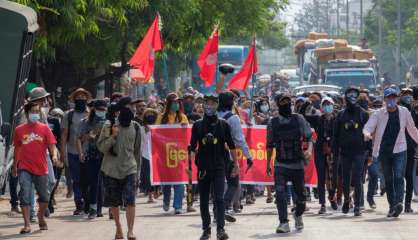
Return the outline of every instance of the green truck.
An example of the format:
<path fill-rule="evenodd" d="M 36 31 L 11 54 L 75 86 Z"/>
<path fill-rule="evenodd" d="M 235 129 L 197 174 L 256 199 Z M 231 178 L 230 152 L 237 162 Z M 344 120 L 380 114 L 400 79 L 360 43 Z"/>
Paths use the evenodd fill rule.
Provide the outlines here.
<path fill-rule="evenodd" d="M 32 50 L 36 33 L 39 27 L 37 21 L 37 14 L 33 9 L 16 3 L 4 0 L 0 0 L 0 83 L 0 145 L 0 194 L 4 193 L 8 175 L 12 162 L 12 154 L 11 140 L 13 136 L 13 130 L 17 125 L 24 106 L 26 91 L 26 85 L 28 82 L 29 74 L 31 67 L 33 53 Z"/>

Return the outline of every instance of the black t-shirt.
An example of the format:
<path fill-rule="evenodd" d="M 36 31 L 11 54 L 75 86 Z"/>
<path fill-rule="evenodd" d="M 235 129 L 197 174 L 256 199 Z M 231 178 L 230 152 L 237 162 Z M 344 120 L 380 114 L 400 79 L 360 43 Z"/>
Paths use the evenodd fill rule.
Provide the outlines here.
<path fill-rule="evenodd" d="M 197 152 L 196 159 L 197 166 L 199 170 L 216 170 L 225 169 L 225 162 L 229 160 L 228 156 L 229 152 L 225 148 L 225 142 L 230 150 L 235 149 L 235 145 L 232 138 L 230 128 L 226 121 L 221 119 L 216 120 L 213 124 L 206 119 L 201 119 L 203 120 L 199 120 L 193 124 L 192 131 L 190 146 L 191 151 Z M 207 138 L 209 133 L 213 135 L 214 143 L 208 143 Z"/>
<path fill-rule="evenodd" d="M 382 140 L 380 147 L 380 155 L 383 154 L 392 154 L 400 129 L 400 127 L 399 110 L 397 110 L 393 112 L 388 112 L 389 116 L 387 124 L 383 135 Z"/>

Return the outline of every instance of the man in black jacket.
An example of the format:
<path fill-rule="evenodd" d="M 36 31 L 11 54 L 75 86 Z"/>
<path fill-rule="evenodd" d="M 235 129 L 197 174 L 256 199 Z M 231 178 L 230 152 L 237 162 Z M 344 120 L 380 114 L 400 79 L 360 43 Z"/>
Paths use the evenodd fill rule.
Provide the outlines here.
<path fill-rule="evenodd" d="M 362 130 L 364 126 L 367 122 L 369 117 L 368 113 L 358 105 L 358 101 L 360 93 L 357 88 L 350 88 L 345 91 L 346 108 L 338 113 L 335 123 L 334 131 L 334 156 L 340 156 L 343 173 L 343 181 L 344 203 L 342 209 L 343 214 L 347 214 L 350 208 L 350 186 L 354 186 L 354 216 L 361 216 L 360 206 L 362 194 L 361 193 L 362 178 L 365 161 L 365 157 L 367 145 L 364 141 Z"/>
<path fill-rule="evenodd" d="M 225 221 L 224 189 L 225 185 L 225 168 L 228 164 L 229 158 L 229 153 L 225 146 L 227 145 L 231 153 L 234 166 L 232 172 L 233 177 L 239 175 L 239 167 L 236 155 L 234 140 L 232 139 L 230 126 L 223 120 L 217 117 L 217 113 L 218 101 L 217 97 L 211 96 L 205 96 L 204 109 L 205 113 L 203 119 L 198 121 L 193 124 L 192 133 L 189 151 L 196 154 L 196 164 L 198 168 L 198 179 L 200 198 L 200 208 L 203 225 L 203 233 L 200 239 L 205 240 L 210 239 L 211 232 L 210 223 L 211 223 L 209 211 L 209 197 L 211 190 L 211 185 L 213 186 L 214 198 L 217 208 L 216 218 L 217 228 L 217 240 L 224 240 L 229 238 L 224 229 Z"/>
<path fill-rule="evenodd" d="M 288 233 L 290 230 L 287 209 L 287 193 L 286 188 L 288 181 L 292 182 L 296 196 L 296 208 L 294 214 L 295 226 L 298 231 L 304 228 L 302 217 L 306 207 L 306 198 L 304 194 L 304 165 L 308 162 L 304 159 L 309 159 L 312 151 L 312 144 L 311 140 L 312 132 L 311 127 L 304 117 L 299 114 L 292 113 L 291 106 L 291 98 L 288 96 L 282 96 L 276 103 L 279 109 L 279 116 L 271 119 L 267 127 L 267 176 L 272 174 L 271 164 L 273 147 L 276 149 L 276 155 L 274 172 L 277 206 L 280 223 L 276 230 L 277 233 Z M 302 144 L 306 140 L 309 144 L 308 150 L 303 151 Z"/>

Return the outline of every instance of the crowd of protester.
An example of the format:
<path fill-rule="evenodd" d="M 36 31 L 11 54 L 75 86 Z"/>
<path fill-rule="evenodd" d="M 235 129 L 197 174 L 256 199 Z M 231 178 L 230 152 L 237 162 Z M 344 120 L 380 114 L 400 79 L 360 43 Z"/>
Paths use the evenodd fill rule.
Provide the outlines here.
<path fill-rule="evenodd" d="M 418 200 L 417 163 L 414 159 L 418 132 L 415 127 L 418 122 L 418 88 L 402 88 L 390 85 L 380 94 L 371 94 L 367 89 L 350 88 L 340 95 L 323 92 L 308 92 L 298 95 L 278 93 L 268 96 L 256 93 L 252 98 L 245 93 L 235 90 L 223 92 L 211 99 L 190 87 L 180 96 L 176 93 L 169 93 L 163 96 L 152 95 L 146 99 L 133 99 L 116 92 L 108 99 L 94 99 L 86 89 L 77 89 L 69 97 L 72 107 L 64 111 L 54 106 L 51 96 L 42 88 L 35 88 L 30 92 L 21 119 L 21 124 L 14 131 L 14 162 L 9 181 L 12 213 L 22 213 L 25 224 L 21 234 L 32 232 L 30 223 L 38 221 L 41 230 L 49 229 L 44 218 L 53 213 L 58 204 L 55 195 L 60 182 L 65 182 L 67 192 L 66 197 L 74 200 L 74 215 L 84 215 L 89 219 L 104 216 L 103 207 L 109 208 L 109 217 L 116 222 L 116 239 L 124 239 L 119 215 L 121 210 L 126 211 L 128 222 L 128 239 L 134 239 L 135 199 L 140 192 L 146 195 L 150 204 L 162 195 L 163 201 L 162 211 L 169 212 L 171 208 L 171 197 L 173 192 L 172 206 L 176 215 L 197 211 L 191 206 L 183 207 L 185 188 L 183 184 L 152 186 L 150 178 L 150 125 L 193 124 L 216 115 L 226 121 L 233 142 L 227 142 L 231 149 L 238 148 L 242 150 L 248 164 L 252 164 L 252 157 L 242 132 L 242 125 L 267 125 L 268 135 L 266 140 L 268 151 L 289 140 L 276 136 L 274 122 L 289 119 L 283 126 L 298 126 L 302 131 L 287 132 L 287 136 L 297 145 L 299 140 L 295 137 L 303 138 L 306 144 L 303 159 L 314 153 L 319 185 L 315 188 L 306 188 L 299 176 L 303 176 L 304 163 L 277 162 L 274 171 L 268 166 L 266 174 L 275 174 L 275 187 L 270 187 L 240 184 L 236 165 L 225 166 L 226 189 L 221 198 L 214 198 L 216 207 L 225 211 L 225 220 L 234 222 L 246 205 L 254 204 L 258 197 L 266 195 L 267 204 L 274 202 L 278 205 L 280 223 L 277 233 L 290 231 L 287 214 L 288 204 L 294 212 L 297 230 L 303 229 L 302 214 L 307 208 L 304 202 L 319 199 L 320 209 L 318 214 L 327 213 L 327 196 L 331 207 L 335 212 L 340 208 L 346 215 L 352 208 L 355 216 L 361 216 L 367 202 L 370 209 L 376 209 L 375 194 L 387 195 L 389 206 L 388 217 L 397 217 L 403 212 L 412 213 L 411 200 Z M 194 200 L 198 200 L 205 186 L 204 201 L 208 204 L 210 186 L 199 183 L 194 189 Z M 202 218 L 206 227 L 208 210 L 201 205 Z M 206 228 L 202 240 L 211 234 Z M 227 235 L 220 234 L 217 239 L 227 239 Z M 220 212 L 216 210 L 218 222 L 224 220 L 220 218 Z M 38 206 L 35 202 L 35 189 L 38 196 Z M 314 131 L 317 135 L 316 139 L 311 138 Z M 37 217 L 34 209 L 38 209 Z"/>

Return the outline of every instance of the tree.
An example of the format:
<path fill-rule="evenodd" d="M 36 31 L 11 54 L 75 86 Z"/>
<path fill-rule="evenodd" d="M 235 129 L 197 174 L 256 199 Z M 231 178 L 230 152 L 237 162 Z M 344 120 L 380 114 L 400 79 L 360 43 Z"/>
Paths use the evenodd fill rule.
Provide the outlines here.
<path fill-rule="evenodd" d="M 302 10 L 297 13 L 295 17 L 295 22 L 296 28 L 293 33 L 295 35 L 299 37 L 304 37 L 308 35 L 308 33 L 313 31 L 320 32 L 327 32 L 328 30 L 329 22 L 327 18 L 327 13 L 328 9 L 327 2 L 323 0 L 318 0 L 314 1 L 310 1 L 303 4 Z"/>
<path fill-rule="evenodd" d="M 51 0 L 15 0 L 16 2 L 30 6 L 37 11 L 41 29 L 35 44 L 35 59 L 31 76 L 33 82 L 42 80 L 49 91 L 55 91 L 58 86 L 64 87 L 64 96 L 75 87 L 85 86 L 93 90 L 98 81 L 118 78 L 127 68 L 127 61 L 137 46 L 155 16 L 159 11 L 163 24 L 162 33 L 165 45 L 164 54 L 168 55 L 168 62 L 170 75 L 173 79 L 180 71 L 189 67 L 195 54 L 200 50 L 216 23 L 220 23 L 221 38 L 225 39 L 234 38 L 246 39 L 247 44 L 254 32 L 267 38 L 266 43 L 280 47 L 285 45 L 283 26 L 274 22 L 273 17 L 288 4 L 287 0 L 261 0 L 257 1 L 247 0 L 214 0 L 210 1 L 192 0 L 161 0 L 157 1 L 143 0 L 120 0 L 116 1 L 102 0 L 91 1 L 87 0 L 58 1 Z M 121 62 L 120 66 L 116 67 L 109 66 L 115 62 Z M 157 60 L 161 59 L 161 55 L 157 55 Z M 271 39 L 278 39 L 278 43 Z M 35 76 L 40 76 L 40 80 Z"/>

